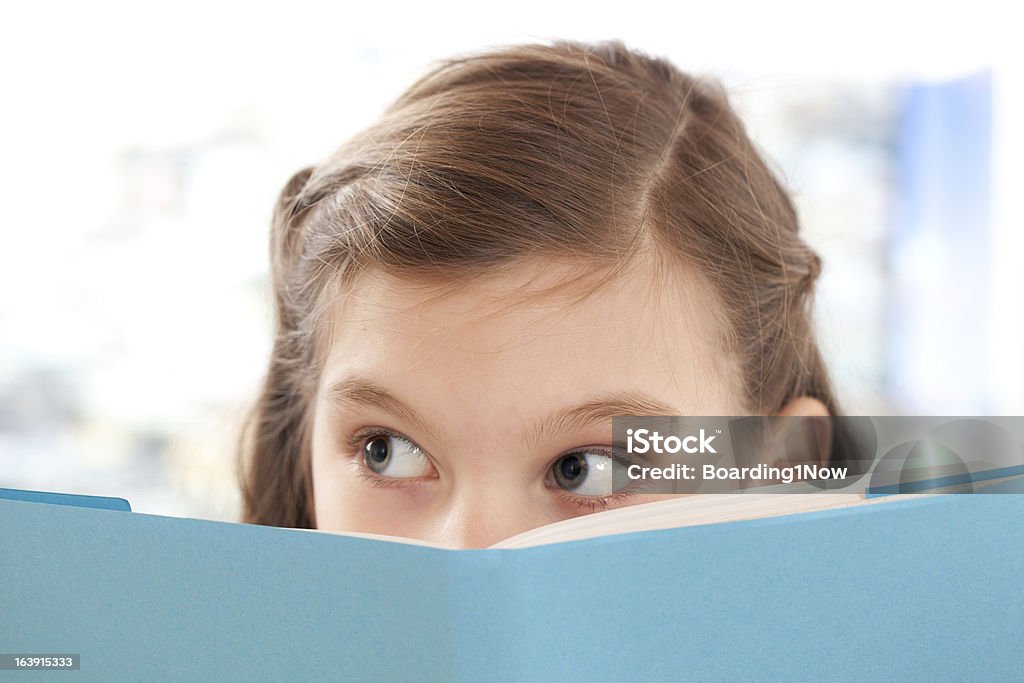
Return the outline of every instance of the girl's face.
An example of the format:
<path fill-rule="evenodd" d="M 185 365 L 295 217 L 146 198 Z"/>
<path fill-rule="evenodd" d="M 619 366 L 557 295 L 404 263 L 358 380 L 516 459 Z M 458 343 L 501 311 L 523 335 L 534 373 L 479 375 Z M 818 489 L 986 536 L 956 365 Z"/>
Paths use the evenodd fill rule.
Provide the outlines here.
<path fill-rule="evenodd" d="M 599 510 L 652 500 L 652 496 L 610 494 L 611 419 L 613 415 L 745 415 L 736 363 L 724 350 L 725 327 L 705 286 L 682 267 L 669 268 L 659 275 L 637 269 L 606 283 L 581 301 L 579 293 L 601 275 L 548 260 L 534 260 L 509 272 L 489 275 L 441 298 L 429 298 L 427 286 L 376 272 L 360 277 L 327 315 L 329 347 L 315 402 L 312 441 L 313 494 L 318 529 L 374 533 L 414 538 L 454 547 L 484 547 L 534 527 Z M 574 275 L 578 281 L 558 291 L 541 291 Z"/>

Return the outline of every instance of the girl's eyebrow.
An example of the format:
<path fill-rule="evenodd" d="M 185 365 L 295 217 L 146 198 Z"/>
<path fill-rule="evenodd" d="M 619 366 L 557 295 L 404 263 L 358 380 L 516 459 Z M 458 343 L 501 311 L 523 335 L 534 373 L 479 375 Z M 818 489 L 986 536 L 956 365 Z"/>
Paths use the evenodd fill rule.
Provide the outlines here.
<path fill-rule="evenodd" d="M 523 438 L 523 445 L 529 448 L 535 447 L 547 437 L 563 432 L 572 432 L 618 416 L 670 416 L 679 414 L 678 409 L 649 395 L 635 391 L 619 391 L 598 396 L 573 406 L 560 409 L 536 422 Z M 431 435 L 435 440 L 450 446 L 454 440 L 441 426 L 422 417 L 404 401 L 365 375 L 354 374 L 336 381 L 326 390 L 326 398 L 331 405 L 337 408 L 345 406 L 365 406 L 374 407 L 411 423 L 420 430 Z"/>

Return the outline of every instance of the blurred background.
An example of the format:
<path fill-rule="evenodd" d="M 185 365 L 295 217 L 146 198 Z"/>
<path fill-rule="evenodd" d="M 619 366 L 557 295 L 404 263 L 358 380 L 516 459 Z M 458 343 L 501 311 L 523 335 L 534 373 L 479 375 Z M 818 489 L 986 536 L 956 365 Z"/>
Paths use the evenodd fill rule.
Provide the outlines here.
<path fill-rule="evenodd" d="M 1024 176 L 1024 58 L 1010 40 L 1010 11 L 992 3 L 763 3 L 762 8 L 722 0 L 697 6 L 636 1 L 604 13 L 590 4 L 520 2 L 495 10 L 483 3 L 443 2 L 405 6 L 389 3 L 23 3 L 0 10 L 0 186 L 5 218 L 0 237 L 0 486 L 126 497 L 138 512 L 234 520 L 240 512 L 233 465 L 238 428 L 261 379 L 270 345 L 271 310 L 267 285 L 267 229 L 275 193 L 295 170 L 319 160 L 368 123 L 433 61 L 453 54 L 516 42 L 564 38 L 613 39 L 724 81 L 755 139 L 794 194 L 806 234 L 826 263 L 817 301 L 820 336 L 847 412 L 863 414 L 1024 415 L 1024 211 L 1018 197 Z"/>

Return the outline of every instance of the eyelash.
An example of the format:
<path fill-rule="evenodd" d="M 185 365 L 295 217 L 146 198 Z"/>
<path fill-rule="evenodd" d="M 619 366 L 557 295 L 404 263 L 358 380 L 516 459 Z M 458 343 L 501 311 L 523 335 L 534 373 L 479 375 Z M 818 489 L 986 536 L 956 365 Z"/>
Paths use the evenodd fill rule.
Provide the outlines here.
<path fill-rule="evenodd" d="M 383 427 L 366 427 L 355 432 L 347 440 L 348 454 L 353 460 L 358 476 L 372 486 L 383 489 L 391 489 L 413 485 L 426 479 L 402 479 L 382 477 L 371 471 L 361 456 L 366 439 L 372 436 L 388 436 L 404 440 L 412 443 L 416 443 L 399 432 Z M 560 492 L 558 496 L 559 500 L 590 512 L 605 511 L 614 504 L 627 500 L 646 488 L 642 484 L 632 486 L 606 496 L 578 496 L 557 486 L 549 487 Z M 622 458 L 617 458 L 613 452 L 605 448 L 585 452 L 596 453 L 625 462 Z M 557 455 L 552 464 L 565 456 L 575 453 L 584 452 L 580 449 L 574 449 Z M 432 459 L 424 452 L 425 456 L 433 463 Z"/>
<path fill-rule="evenodd" d="M 564 490 L 560 490 L 559 500 L 593 512 L 603 511 L 608 509 L 614 504 L 632 498 L 639 491 L 623 491 L 614 493 L 607 496 L 576 496 Z"/>

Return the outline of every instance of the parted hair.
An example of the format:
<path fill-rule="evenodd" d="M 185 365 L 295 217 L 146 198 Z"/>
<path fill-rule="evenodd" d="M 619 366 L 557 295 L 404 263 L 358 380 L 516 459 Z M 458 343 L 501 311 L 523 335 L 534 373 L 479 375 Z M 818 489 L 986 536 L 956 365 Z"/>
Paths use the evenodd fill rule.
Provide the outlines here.
<path fill-rule="evenodd" d="M 741 369 L 745 400 L 752 411 L 770 415 L 796 395 L 817 397 L 836 415 L 839 411 L 811 326 L 811 299 L 821 260 L 801 238 L 793 202 L 748 135 L 717 80 L 685 74 L 667 61 L 632 51 L 618 41 L 593 44 L 569 42 L 516 46 L 441 62 L 415 83 L 369 128 L 353 138 L 322 163 L 299 171 L 283 187 L 273 212 L 270 241 L 272 285 L 276 328 L 267 375 L 241 439 L 238 468 L 246 523 L 315 528 L 310 462 L 311 413 L 322 361 L 317 330 L 326 295 L 367 267 L 436 282 L 456 282 L 535 256 L 560 257 L 595 266 L 621 263 L 650 250 L 692 265 L 711 287 L 728 323 L 727 346 Z"/>

